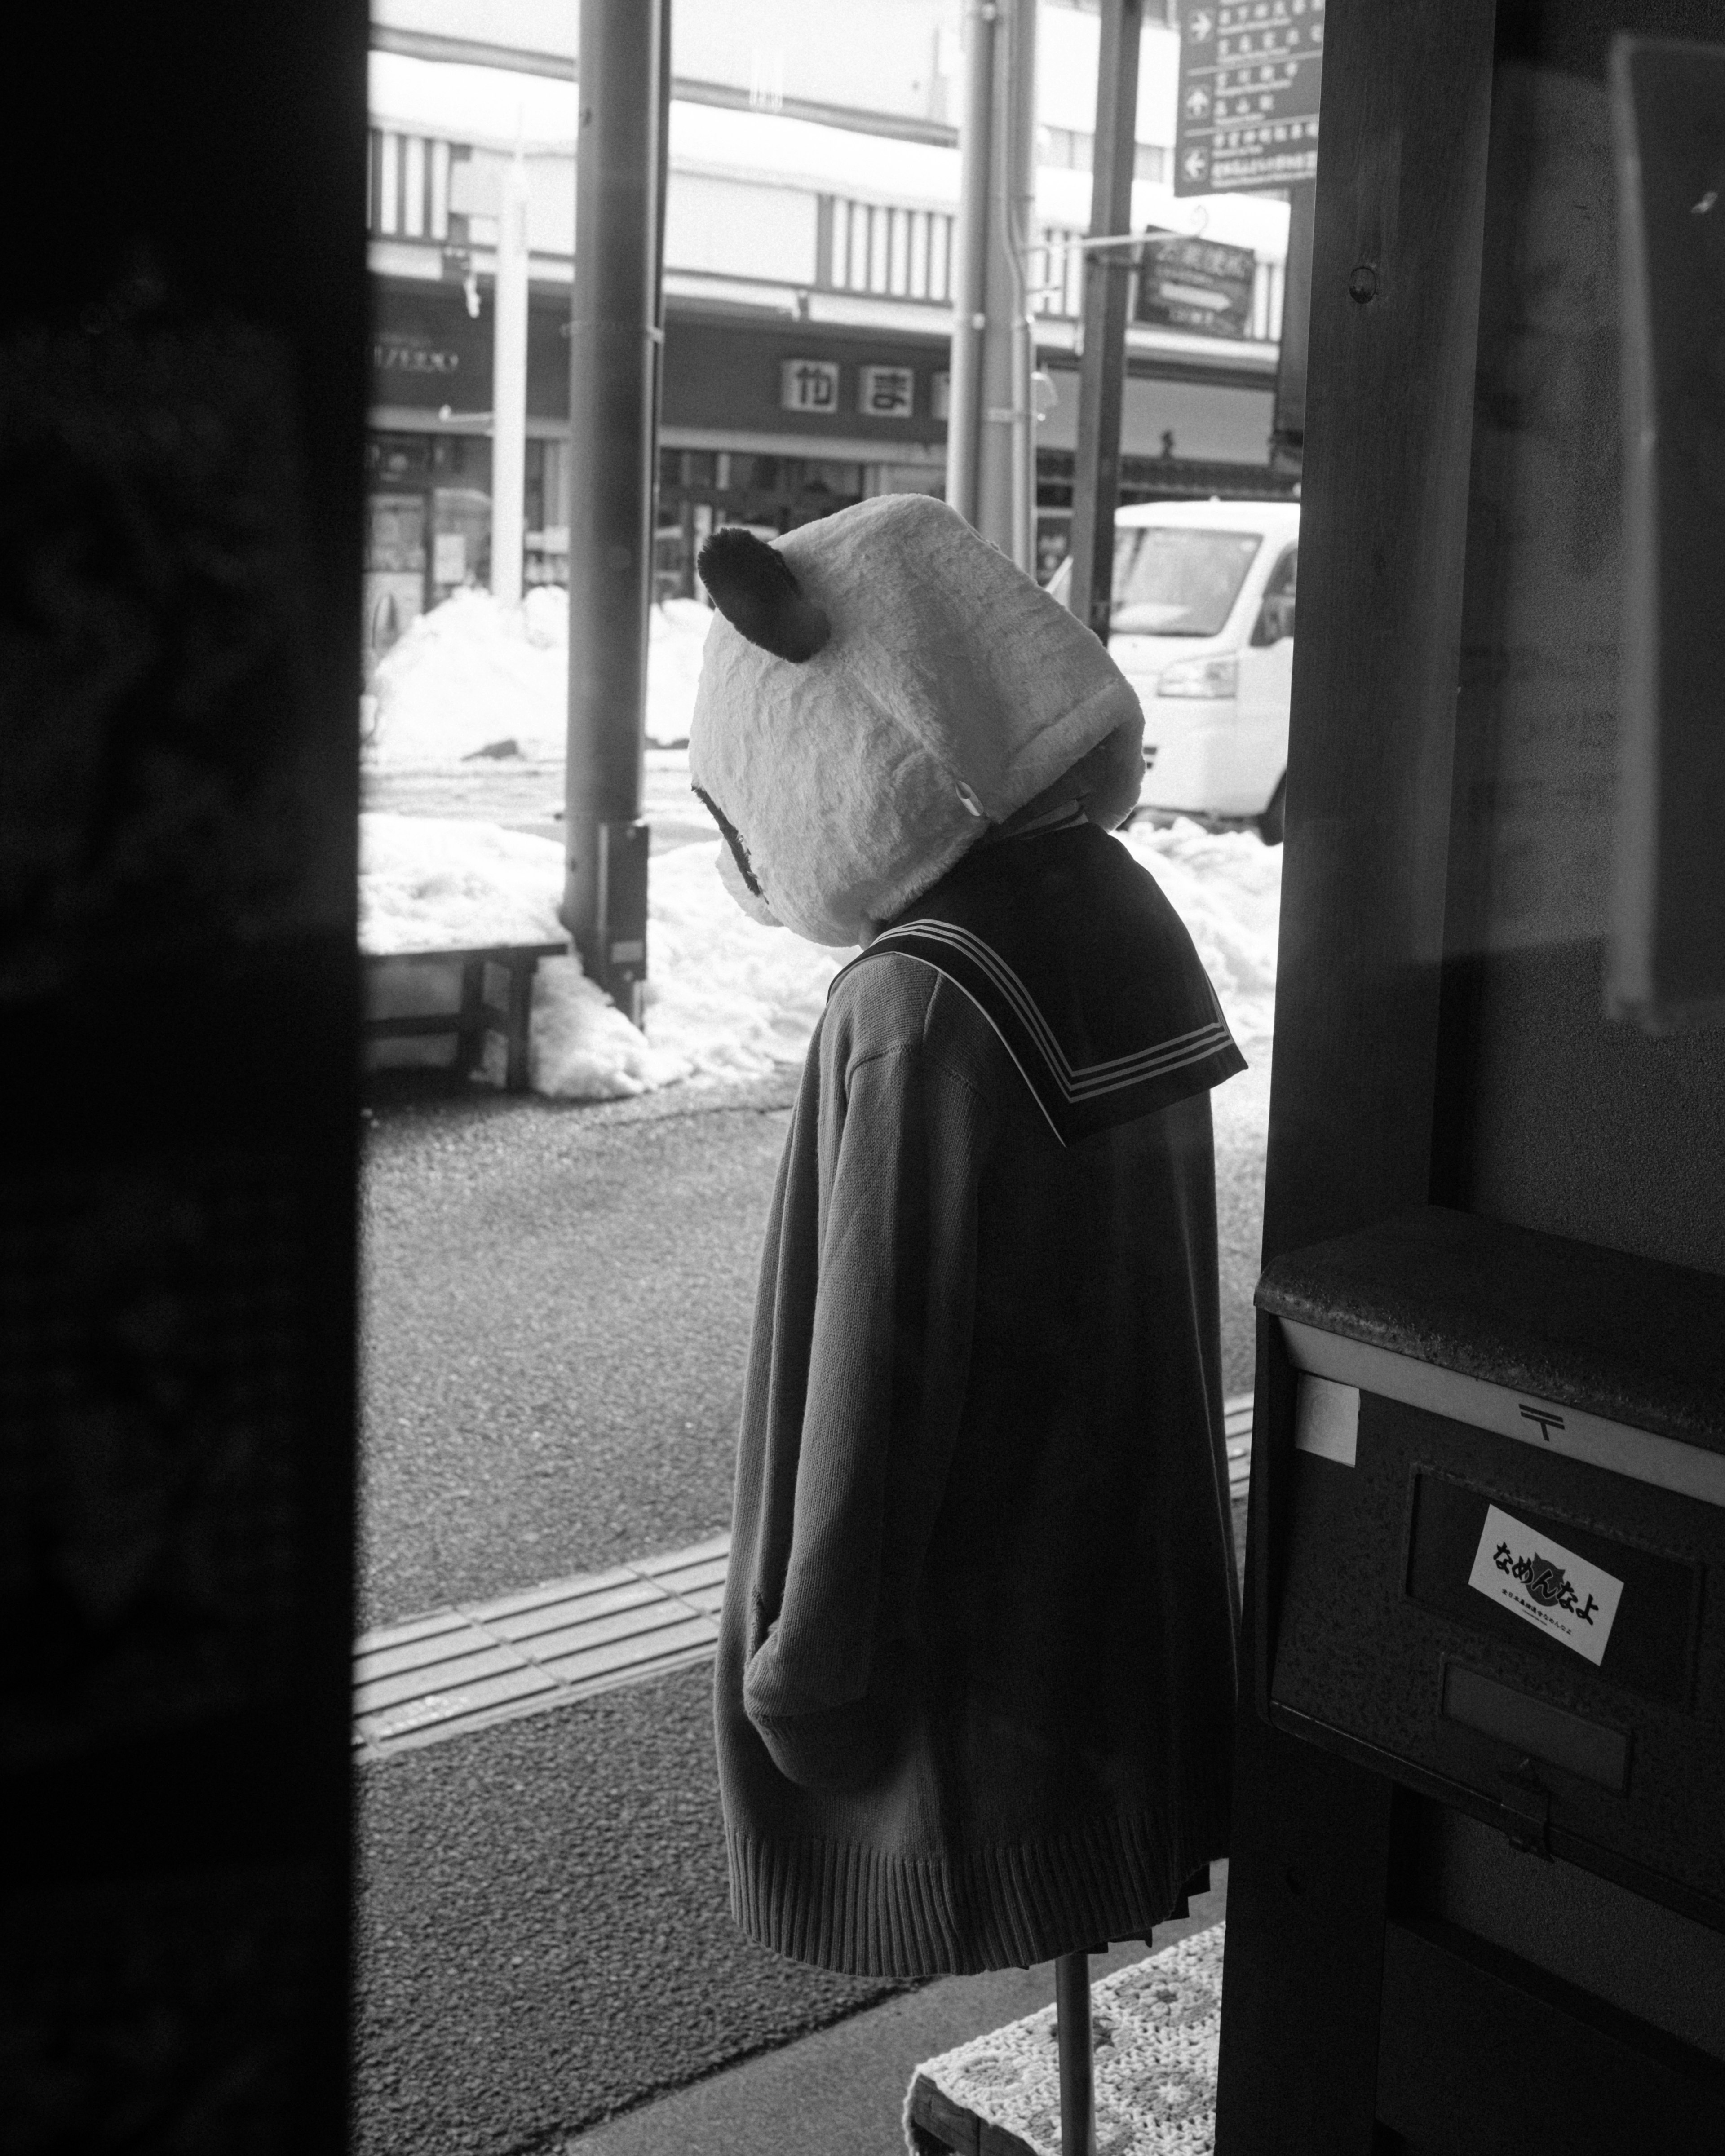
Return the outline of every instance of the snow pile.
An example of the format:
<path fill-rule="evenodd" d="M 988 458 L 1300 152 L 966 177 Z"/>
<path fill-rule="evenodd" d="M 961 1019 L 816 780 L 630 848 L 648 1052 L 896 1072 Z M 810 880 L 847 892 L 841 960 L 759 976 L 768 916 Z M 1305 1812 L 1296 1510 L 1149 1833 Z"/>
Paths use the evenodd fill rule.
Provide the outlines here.
<path fill-rule="evenodd" d="M 762 1075 L 800 1061 L 833 973 L 850 953 L 820 950 L 782 932 L 761 929 L 740 912 L 717 879 L 717 844 L 698 843 L 653 857 L 650 875 L 646 1033 L 632 1027 L 570 957 L 542 961 L 536 973 L 530 1061 L 534 1089 L 553 1098 L 598 1099 L 631 1095 L 679 1081 Z M 562 850 L 557 841 L 476 822 L 369 812 L 361 816 L 360 947 L 372 957 L 492 944 L 564 942 L 556 911 L 562 895 Z M 427 980 L 424 968 L 385 969 L 371 976 L 372 1009 L 379 1014 L 454 1007 L 456 981 Z M 448 1060 L 448 1045 L 393 1045 L 388 1060 Z"/>
<path fill-rule="evenodd" d="M 649 966 L 644 1033 L 632 1027 L 583 974 L 574 957 L 542 962 L 536 977 L 531 1060 L 534 1089 L 552 1097 L 592 1100 L 629 1095 L 675 1082 L 762 1075 L 800 1062 L 834 973 L 852 953 L 822 948 L 749 921 L 726 893 L 716 874 L 717 843 L 697 842 L 652 856 L 649 875 Z M 361 817 L 361 946 L 368 954 L 562 939 L 556 911 L 562 891 L 562 852 L 557 842 L 480 823 L 372 813 Z M 1255 1061 L 1265 1059 L 1272 1028 L 1281 855 L 1248 833 L 1212 835 L 1182 821 L 1164 830 L 1136 825 L 1125 843 L 1158 878 L 1192 933 L 1237 1037 Z"/>
<path fill-rule="evenodd" d="M 1273 1030 L 1282 847 L 1267 848 L 1253 832 L 1209 832 L 1183 818 L 1162 829 L 1141 821 L 1121 835 L 1132 854 L 1153 874 L 1184 923 L 1217 991 L 1232 1031 L 1250 1057 L 1255 1044 L 1266 1059 Z"/>
<path fill-rule="evenodd" d="M 800 1065 L 833 976 L 855 952 L 818 947 L 783 929 L 763 928 L 743 914 L 719 881 L 717 843 L 692 843 L 652 859 L 649 866 L 649 939 L 645 1019 L 649 1038 L 689 1059 L 692 1070 L 706 1075 L 767 1075 L 776 1066 Z"/>
<path fill-rule="evenodd" d="M 360 817 L 359 942 L 366 954 L 386 954 L 498 944 L 529 944 L 566 940 L 556 911 L 562 896 L 562 850 L 556 841 L 480 822 L 367 812 Z"/>
<path fill-rule="evenodd" d="M 533 588 L 519 608 L 505 607 L 481 588 L 462 588 L 416 620 L 380 662 L 362 722 L 362 751 L 367 762 L 380 767 L 424 768 L 455 764 L 493 743 L 512 740 L 525 759 L 562 762 L 566 738 L 568 669 L 567 594 L 560 586 Z M 713 614 L 701 600 L 672 599 L 654 608 L 650 616 L 646 729 L 649 742 L 673 743 L 686 740 L 705 638 Z"/>
<path fill-rule="evenodd" d="M 703 600 L 675 598 L 655 605 L 650 614 L 645 731 L 649 742 L 679 747 L 688 740 L 706 639 L 715 613 Z M 565 645 L 567 649 L 567 608 L 565 604 Z"/>

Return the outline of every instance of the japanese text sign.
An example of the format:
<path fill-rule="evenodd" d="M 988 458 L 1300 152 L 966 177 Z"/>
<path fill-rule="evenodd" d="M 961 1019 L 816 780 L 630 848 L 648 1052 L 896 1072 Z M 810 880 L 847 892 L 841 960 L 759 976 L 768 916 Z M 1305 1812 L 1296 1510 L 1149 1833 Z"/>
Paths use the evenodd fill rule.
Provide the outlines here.
<path fill-rule="evenodd" d="M 1144 249 L 1139 272 L 1137 318 L 1141 322 L 1235 337 L 1249 335 L 1256 261 L 1253 251 L 1180 234 L 1153 231 L 1152 244 Z"/>
<path fill-rule="evenodd" d="M 839 410 L 839 370 L 838 362 L 807 359 L 790 359 L 783 362 L 781 374 L 781 403 L 783 409 L 799 413 L 834 413 Z"/>
<path fill-rule="evenodd" d="M 870 366 L 860 367 L 858 408 L 862 414 L 879 418 L 909 417 L 914 409 L 914 370 L 908 367 Z"/>
<path fill-rule="evenodd" d="M 1178 196 L 1281 187 L 1316 178 L 1325 0 L 1197 0 L 1185 13 L 1182 32 L 1173 191 Z"/>

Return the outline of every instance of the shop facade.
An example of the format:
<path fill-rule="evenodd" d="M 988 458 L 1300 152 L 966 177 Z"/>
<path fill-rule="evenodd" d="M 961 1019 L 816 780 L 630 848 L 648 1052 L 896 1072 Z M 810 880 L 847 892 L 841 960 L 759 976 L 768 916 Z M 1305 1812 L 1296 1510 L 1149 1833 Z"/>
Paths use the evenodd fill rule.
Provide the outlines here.
<path fill-rule="evenodd" d="M 789 295 L 776 312 L 673 300 L 666 315 L 655 558 L 660 597 L 696 595 L 695 557 L 716 525 L 742 522 L 771 536 L 879 493 L 943 490 L 948 349 L 943 309 L 892 309 L 890 321 L 801 319 Z M 493 331 L 489 280 L 475 279 L 454 250 L 441 277 L 374 276 L 365 588 L 367 651 L 374 660 L 417 615 L 463 585 L 489 583 Z M 1267 464 L 1274 374 L 1259 346 L 1230 355 L 1131 352 L 1123 418 L 1122 502 L 1220 494 L 1286 495 L 1291 483 Z M 568 521 L 569 285 L 534 280 L 529 316 L 525 583 L 565 581 Z M 1045 579 L 1065 555 L 1079 379 L 1069 325 L 1052 321 L 1038 360 L 1048 379 L 1039 454 L 1039 570 Z"/>

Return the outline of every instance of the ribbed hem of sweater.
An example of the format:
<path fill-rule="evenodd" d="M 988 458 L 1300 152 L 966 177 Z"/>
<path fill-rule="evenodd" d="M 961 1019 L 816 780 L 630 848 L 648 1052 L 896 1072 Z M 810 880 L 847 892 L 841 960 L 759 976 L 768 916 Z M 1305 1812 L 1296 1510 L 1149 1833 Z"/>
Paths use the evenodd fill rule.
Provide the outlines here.
<path fill-rule="evenodd" d="M 1069 1830 L 1059 1838 L 976 1851 L 961 1858 L 911 1859 L 835 1841 L 773 1841 L 728 1830 L 732 1916 L 756 1942 L 791 1959 L 850 1975 L 905 1978 L 966 1974 L 1035 1964 L 1113 1941 L 1143 1938 L 1169 1913 L 1193 1873 L 1226 1853 L 1226 1807 L 1224 1800 L 1189 1814 L 1176 1833 L 1150 1815 L 1102 1818 Z"/>

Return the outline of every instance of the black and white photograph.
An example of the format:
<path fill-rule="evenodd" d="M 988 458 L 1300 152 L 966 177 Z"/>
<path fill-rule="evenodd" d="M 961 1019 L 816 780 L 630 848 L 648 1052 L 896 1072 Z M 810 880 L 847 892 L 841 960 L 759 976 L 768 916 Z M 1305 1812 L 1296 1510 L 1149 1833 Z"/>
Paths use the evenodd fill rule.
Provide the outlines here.
<path fill-rule="evenodd" d="M 0 72 L 0 162 L 14 212 L 0 290 L 0 1018 L 13 1108 L 0 1177 L 0 2151 L 6 2156 L 1628 2156 L 1725 2149 L 1725 10 L 1714 0 L 325 0 L 260 11 L 167 0 L 147 10 L 25 13 Z"/>

